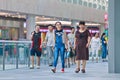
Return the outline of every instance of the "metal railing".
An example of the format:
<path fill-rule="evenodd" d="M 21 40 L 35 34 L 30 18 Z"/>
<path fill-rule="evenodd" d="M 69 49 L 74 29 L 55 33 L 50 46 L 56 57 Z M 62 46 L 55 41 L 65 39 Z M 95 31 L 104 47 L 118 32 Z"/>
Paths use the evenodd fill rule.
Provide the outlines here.
<path fill-rule="evenodd" d="M 24 67 L 29 67 L 30 65 L 30 55 L 31 41 L 10 41 L 6 40 L 8 41 L 4 40 L 0 40 L 0 70 L 12 69 L 16 69 Z"/>
<path fill-rule="evenodd" d="M 14 41 L 4 40 L 0 40 L 0 70 L 15 69 L 29 67 L 31 62 L 30 61 L 30 55 L 31 43 L 33 42 L 29 41 Z M 46 48 L 44 47 L 42 49 L 41 61 L 39 61 L 43 64 L 48 64 L 48 56 L 46 50 Z M 67 59 L 67 62 L 66 63 L 67 67 L 70 67 L 70 63 L 69 58 L 65 58 Z M 100 58 L 101 56 L 101 52 L 98 53 L 100 53 L 99 56 Z M 90 56 L 88 57 L 91 57 L 91 49 L 90 52 Z M 44 46 L 44 44 L 42 45 Z M 36 60 L 35 61 L 36 63 Z"/>

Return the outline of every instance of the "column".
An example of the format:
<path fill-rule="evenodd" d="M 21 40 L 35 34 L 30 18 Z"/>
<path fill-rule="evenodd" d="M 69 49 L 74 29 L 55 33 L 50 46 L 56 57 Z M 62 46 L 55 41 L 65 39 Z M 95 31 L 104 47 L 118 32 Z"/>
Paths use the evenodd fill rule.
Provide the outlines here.
<path fill-rule="evenodd" d="M 112 73 L 120 73 L 120 0 L 109 0 L 109 44 L 108 42 L 109 49 L 108 47 L 109 51 L 109 72 Z"/>
<path fill-rule="evenodd" d="M 31 31 L 32 33 L 35 29 L 35 16 L 33 15 L 28 15 L 26 21 L 27 31 L 27 35 L 26 35 L 28 40 L 30 40 L 31 36 L 30 38 L 31 34 Z"/>

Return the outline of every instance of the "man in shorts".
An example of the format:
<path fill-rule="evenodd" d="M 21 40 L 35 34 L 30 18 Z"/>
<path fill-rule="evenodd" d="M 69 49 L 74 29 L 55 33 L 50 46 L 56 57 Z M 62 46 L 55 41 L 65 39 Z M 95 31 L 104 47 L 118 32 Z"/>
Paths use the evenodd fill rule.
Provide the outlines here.
<path fill-rule="evenodd" d="M 40 69 L 40 64 L 41 50 L 41 37 L 40 26 L 36 25 L 35 27 L 35 31 L 32 32 L 31 37 L 32 42 L 31 55 L 31 59 L 32 67 L 31 65 L 30 69 L 34 69 L 34 57 L 36 54 L 37 58 L 37 69 Z"/>

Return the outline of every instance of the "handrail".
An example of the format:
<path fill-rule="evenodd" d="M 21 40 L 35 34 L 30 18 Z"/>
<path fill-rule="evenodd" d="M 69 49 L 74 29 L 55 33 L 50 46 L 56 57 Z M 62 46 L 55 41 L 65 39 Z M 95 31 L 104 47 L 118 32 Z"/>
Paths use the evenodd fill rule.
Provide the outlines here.
<path fill-rule="evenodd" d="M 5 40 L 0 40 L 0 43 L 32 43 L 32 41 L 17 41 Z"/>
<path fill-rule="evenodd" d="M 17 52 L 17 54 L 15 54 L 15 58 L 17 59 L 15 60 L 16 69 L 18 69 L 19 63 L 18 63 L 19 62 L 19 55 L 23 55 L 18 52 L 20 51 L 20 45 L 23 44 L 22 46 L 24 46 L 23 48 L 24 48 L 24 52 L 26 52 L 25 50 L 26 50 L 25 48 L 27 47 L 25 45 L 28 44 L 28 47 L 27 48 L 30 49 L 29 47 L 31 46 L 32 41 L 28 41 L 26 40 L 26 41 L 11 41 L 11 40 L 0 40 L 0 48 L 1 48 L 2 64 L 3 65 L 2 67 L 3 67 L 3 70 L 7 69 L 5 67 L 6 66 L 5 60 L 6 60 L 6 54 L 8 54 L 8 52 L 11 53 L 8 56 L 13 55 L 13 54 L 11 54 L 12 52 L 11 51 L 15 51 L 15 53 Z M 28 54 L 27 60 L 28 59 L 27 65 L 28 65 L 28 68 L 30 66 L 30 59 L 29 59 L 30 58 L 30 50 L 28 51 L 27 55 Z M 13 47 L 11 47 L 11 44 L 12 46 L 15 46 L 14 48 Z M 8 45 L 9 47 L 5 46 Z M 6 51 L 8 51 L 6 52 Z M 9 51 L 10 51 L 10 52 Z M 11 59 L 12 59 L 12 58 Z"/>

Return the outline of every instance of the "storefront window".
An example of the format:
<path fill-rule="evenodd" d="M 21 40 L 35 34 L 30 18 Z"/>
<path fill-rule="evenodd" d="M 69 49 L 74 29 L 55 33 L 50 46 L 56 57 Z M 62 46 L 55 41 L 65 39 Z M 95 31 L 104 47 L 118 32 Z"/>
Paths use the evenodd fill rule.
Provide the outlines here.
<path fill-rule="evenodd" d="M 85 0 L 84 5 L 85 6 L 87 7 L 87 2 Z"/>
<path fill-rule="evenodd" d="M 89 3 L 89 7 L 92 8 L 92 3 Z"/>
<path fill-rule="evenodd" d="M 93 4 L 93 8 L 97 8 L 97 5 L 95 4 Z"/>
<path fill-rule="evenodd" d="M 77 4 L 77 0 L 73 0 L 73 4 Z"/>
<path fill-rule="evenodd" d="M 102 9 L 105 10 L 105 6 L 102 6 Z"/>
<path fill-rule="evenodd" d="M 100 3 L 100 0 L 97 1 Z"/>
<path fill-rule="evenodd" d="M 10 28 L 10 32 L 11 36 L 10 36 L 12 40 L 18 40 L 18 28 Z"/>
<path fill-rule="evenodd" d="M 78 2 L 81 6 L 82 4 L 82 0 L 79 0 Z"/>
<path fill-rule="evenodd" d="M 10 35 L 9 37 L 9 30 L 4 28 L 5 27 L 1 28 L 0 29 L 0 39 L 4 40 L 9 39 Z"/>
<path fill-rule="evenodd" d="M 18 30 L 20 29 L 16 28 L 10 28 L 0 27 L 0 39 L 3 40 L 18 40 Z"/>
<path fill-rule="evenodd" d="M 67 3 L 72 3 L 72 0 L 67 0 Z"/>
<path fill-rule="evenodd" d="M 66 0 L 61 0 L 62 2 L 66 2 Z"/>

